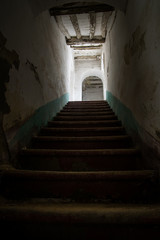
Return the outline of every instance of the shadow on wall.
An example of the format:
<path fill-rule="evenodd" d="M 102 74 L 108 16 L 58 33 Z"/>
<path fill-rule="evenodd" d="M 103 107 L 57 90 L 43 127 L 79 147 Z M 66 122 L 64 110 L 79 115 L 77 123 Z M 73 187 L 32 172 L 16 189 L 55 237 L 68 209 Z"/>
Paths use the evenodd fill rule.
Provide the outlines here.
<path fill-rule="evenodd" d="M 100 100 L 104 100 L 103 87 L 103 83 L 101 79 L 95 76 L 91 76 L 84 79 L 84 80 L 82 84 L 82 101 L 89 101 Z"/>
<path fill-rule="evenodd" d="M 10 160 L 10 155 L 8 145 L 3 127 L 3 121 L 4 115 L 9 113 L 10 111 L 10 107 L 7 102 L 6 96 L 5 95 L 6 89 L 6 85 L 9 81 L 10 79 L 9 72 L 13 65 L 18 71 L 20 63 L 19 56 L 14 49 L 11 51 L 6 48 L 6 46 L 7 40 L 4 35 L 0 32 L 0 164 L 8 164 Z"/>

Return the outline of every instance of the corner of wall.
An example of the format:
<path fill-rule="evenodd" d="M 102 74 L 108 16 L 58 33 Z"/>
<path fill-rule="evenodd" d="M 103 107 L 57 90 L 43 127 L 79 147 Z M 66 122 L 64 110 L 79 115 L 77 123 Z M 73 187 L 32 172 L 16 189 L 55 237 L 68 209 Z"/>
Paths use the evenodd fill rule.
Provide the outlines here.
<path fill-rule="evenodd" d="M 134 118 L 134 117 L 130 109 L 129 109 L 119 100 L 113 95 L 112 94 L 111 92 L 107 91 L 106 94 L 106 99 L 114 111 L 117 115 L 120 120 L 122 121 L 122 123 L 125 127 L 128 133 L 129 134 L 133 137 L 136 138 L 138 134 L 139 125 L 138 124 Z"/>
<path fill-rule="evenodd" d="M 125 128 L 127 132 L 132 138 L 135 145 L 135 147 L 140 148 L 143 159 L 144 159 L 144 163 L 146 168 L 151 168 L 160 171 L 160 146 L 159 142 L 155 141 L 157 140 L 142 128 L 136 120 L 131 110 L 126 107 L 121 101 L 114 96 L 111 92 L 107 91 L 106 94 L 106 99 L 113 110 L 118 117 L 119 120 L 121 120 L 122 124 Z"/>

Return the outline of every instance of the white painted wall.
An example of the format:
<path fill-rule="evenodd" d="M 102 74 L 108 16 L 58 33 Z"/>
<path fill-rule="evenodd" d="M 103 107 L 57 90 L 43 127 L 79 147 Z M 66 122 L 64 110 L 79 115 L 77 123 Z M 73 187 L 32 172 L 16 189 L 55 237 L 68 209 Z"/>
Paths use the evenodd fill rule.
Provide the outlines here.
<path fill-rule="evenodd" d="M 48 11 L 43 12 L 35 18 L 27 0 L 17 0 L 13 1 L 7 0 L 1 0 L 0 17 L 0 30 L 7 40 L 6 47 L 10 51 L 15 50 L 19 56 L 20 65 L 18 70 L 13 66 L 9 73 L 10 75 L 10 79 L 6 86 L 7 90 L 5 94 L 7 102 L 11 110 L 9 114 L 5 115 L 4 122 L 4 127 L 5 131 L 19 127 L 33 114 L 35 110 L 51 101 L 52 101 L 69 92 L 70 82 L 74 69 L 72 49 L 66 45 L 64 36 L 60 31 L 53 17 L 50 16 Z M 38 75 L 38 79 L 36 79 L 32 67 L 35 66 Z"/>
<path fill-rule="evenodd" d="M 159 64 L 160 60 L 160 27 L 159 29 L 160 16 L 159 12 L 160 6 L 160 0 L 133 0 L 135 1 L 129 0 L 126 14 L 119 11 L 117 13 L 113 14 L 108 25 L 108 33 L 104 49 L 105 55 L 105 62 L 106 66 L 105 71 L 105 76 L 107 79 L 107 89 L 127 107 L 131 110 L 135 119 L 147 135 L 141 136 L 148 147 L 160 149 L 160 72 Z M 149 140 L 150 137 L 152 141 Z"/>

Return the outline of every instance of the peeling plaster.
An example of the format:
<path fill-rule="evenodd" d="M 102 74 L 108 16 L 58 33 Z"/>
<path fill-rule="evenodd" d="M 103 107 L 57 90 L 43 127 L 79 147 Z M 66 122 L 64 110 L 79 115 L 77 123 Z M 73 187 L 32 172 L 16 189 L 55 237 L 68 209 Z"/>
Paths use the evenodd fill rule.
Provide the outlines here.
<path fill-rule="evenodd" d="M 8 164 L 10 157 L 9 149 L 4 131 L 3 124 L 3 120 L 4 114 L 8 114 L 10 111 L 10 107 L 8 104 L 5 96 L 6 88 L 5 84 L 9 82 L 10 77 L 9 76 L 9 72 L 12 67 L 13 64 L 17 70 L 19 69 L 19 65 L 20 63 L 18 54 L 13 50 L 11 51 L 9 50 L 5 47 L 7 40 L 0 31 L 0 164 Z"/>
<path fill-rule="evenodd" d="M 0 107 L 0 111 L 5 114 L 9 113 L 10 111 L 9 105 L 7 104 L 5 96 L 6 87 L 5 84 L 9 82 L 9 72 L 12 67 L 12 63 L 18 71 L 19 67 L 19 65 L 20 63 L 18 54 L 13 50 L 11 51 L 6 48 L 5 45 L 7 41 L 7 40 L 0 31 L 0 80 L 1 78 L 0 85 L 0 98 L 1 102 Z"/>

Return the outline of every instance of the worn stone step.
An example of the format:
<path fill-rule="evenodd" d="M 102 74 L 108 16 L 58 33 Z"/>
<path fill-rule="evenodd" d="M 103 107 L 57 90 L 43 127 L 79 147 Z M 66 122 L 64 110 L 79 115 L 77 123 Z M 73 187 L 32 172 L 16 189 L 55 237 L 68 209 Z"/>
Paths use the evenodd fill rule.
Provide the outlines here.
<path fill-rule="evenodd" d="M 54 119 L 52 120 L 59 121 L 85 121 L 89 120 L 89 121 L 93 120 L 97 121 L 95 120 L 117 120 L 117 116 L 113 115 L 104 115 L 106 116 L 102 115 L 100 116 L 98 115 L 94 116 L 58 116 L 54 117 Z"/>
<path fill-rule="evenodd" d="M 86 103 L 82 104 L 78 103 L 69 103 L 64 106 L 65 107 L 84 107 L 82 106 L 87 107 L 87 106 L 90 107 L 95 107 L 95 106 L 99 107 L 103 106 L 101 107 L 109 107 L 111 106 L 107 103 Z"/>
<path fill-rule="evenodd" d="M 107 104 L 82 104 L 84 105 L 78 104 L 67 104 L 62 108 L 72 108 L 70 109 L 74 108 L 72 109 L 77 108 L 82 108 L 83 109 L 88 108 L 92 108 L 95 109 L 93 108 L 99 109 L 97 108 L 107 109 L 111 109 L 111 107 Z"/>
<path fill-rule="evenodd" d="M 92 127 L 115 127 L 122 126 L 121 121 L 117 120 L 106 120 L 108 121 L 104 120 L 95 121 L 91 120 L 93 121 L 49 121 L 48 124 L 49 127 L 55 127 L 72 128 L 82 128 L 80 127 L 84 128 L 89 127 L 87 128 Z"/>
<path fill-rule="evenodd" d="M 65 150 L 59 149 L 61 150 L 45 149 L 23 149 L 19 157 L 19 168 L 34 170 L 67 171 L 97 171 L 122 170 L 120 171 L 127 170 L 135 170 L 142 169 L 143 165 L 142 161 L 140 157 L 140 153 L 138 149 L 109 149 L 87 150 Z"/>
<path fill-rule="evenodd" d="M 6 197 L 15 198 L 30 198 L 34 197 L 38 198 L 43 197 L 48 198 L 52 197 L 57 198 L 70 198 L 73 200 L 82 201 L 86 200 L 90 201 L 93 199 L 105 199 L 117 201 L 121 200 L 126 202 L 142 200 L 143 201 L 149 200 L 155 197 L 155 190 L 157 186 L 157 173 L 154 171 L 145 170 L 141 171 L 105 171 L 83 172 L 70 172 L 48 171 L 15 170 L 6 170 L 1 173 L 1 180 L 0 187 L 2 195 Z"/>
<path fill-rule="evenodd" d="M 62 111 L 57 114 L 57 116 L 98 116 L 96 115 L 100 116 L 102 115 L 106 116 L 111 115 L 115 115 L 113 111 L 111 109 L 110 111 L 106 111 L 98 112 L 99 113 L 95 112 L 82 112 L 78 111 L 80 112 L 77 112 L 73 111 L 75 112 Z"/>
<path fill-rule="evenodd" d="M 103 108 L 103 109 L 99 107 L 100 108 L 64 108 L 60 111 L 63 112 L 74 112 L 72 113 L 77 112 L 82 112 L 86 113 L 91 112 L 93 113 L 94 112 L 98 114 L 99 112 L 103 112 L 108 113 L 106 112 L 110 112 L 113 110 L 110 108 L 105 108 L 107 109 Z"/>
<path fill-rule="evenodd" d="M 68 101 L 68 103 L 82 103 L 80 104 L 87 103 L 95 103 L 93 102 L 104 103 L 102 102 L 107 103 L 107 101 L 105 100 L 88 100 L 90 101 L 86 100 L 84 101 L 80 100 L 76 100 L 74 101 Z"/>
<path fill-rule="evenodd" d="M 94 127 L 90 128 L 65 128 L 47 127 L 43 127 L 40 132 L 40 135 L 45 136 L 71 136 L 75 137 L 86 136 L 106 136 L 121 135 L 125 135 L 125 129 L 122 127 L 104 127 L 98 128 Z"/>
<path fill-rule="evenodd" d="M 108 102 L 106 101 L 70 101 L 65 105 L 81 105 L 79 106 L 89 105 L 93 106 L 94 105 L 103 105 L 107 106 L 105 105 L 109 106 Z"/>
<path fill-rule="evenodd" d="M 90 106 L 86 105 L 82 106 L 81 105 L 77 106 L 71 105 L 72 106 L 68 105 L 70 106 L 65 106 L 64 105 L 63 110 L 67 109 L 65 110 L 72 110 L 70 111 L 78 109 L 77 110 L 79 109 L 83 111 L 84 110 L 89 110 L 87 109 L 94 111 L 98 111 L 99 109 L 102 110 L 111 110 L 110 106 L 100 106 L 94 105 L 92 106 L 88 105 Z"/>
<path fill-rule="evenodd" d="M 131 138 L 127 135 L 123 135 L 119 136 L 104 136 L 84 137 L 64 137 L 44 136 L 37 136 L 33 138 L 32 142 L 32 146 L 33 148 L 56 149 L 107 149 L 114 148 L 112 149 L 121 148 L 129 148 L 133 145 L 132 144 Z"/>
<path fill-rule="evenodd" d="M 1 233 L 6 235 L 4 237 L 12 237 L 17 236 L 22 238 L 25 237 L 28 239 L 32 237 L 38 237 L 46 239 L 52 238 L 56 240 L 72 239 L 85 240 L 91 239 L 95 240 L 104 239 L 112 240 L 119 239 L 127 240 L 144 239 L 148 240 L 153 239 L 160 239 L 160 204 L 103 204 L 95 203 L 97 204 L 63 203 L 57 203 L 50 200 L 36 202 L 33 200 L 18 203 L 12 202 L 14 203 L 8 202 L 2 203 L 0 207 L 0 215 Z"/>

